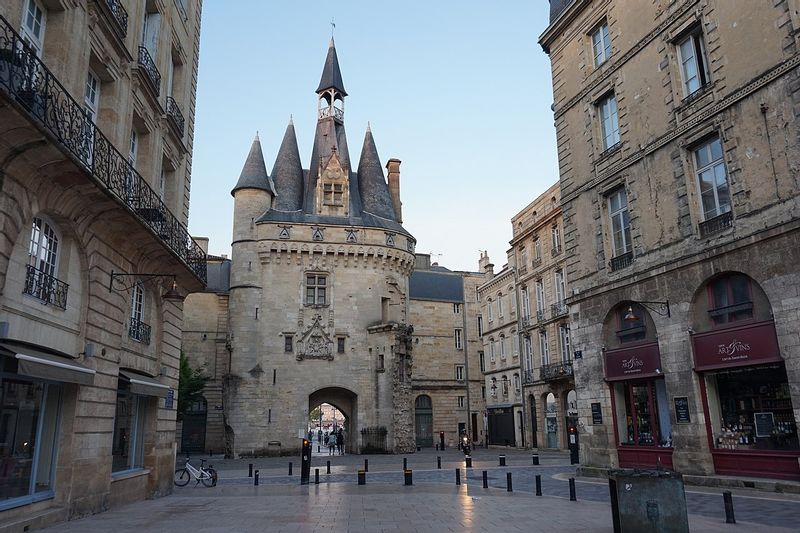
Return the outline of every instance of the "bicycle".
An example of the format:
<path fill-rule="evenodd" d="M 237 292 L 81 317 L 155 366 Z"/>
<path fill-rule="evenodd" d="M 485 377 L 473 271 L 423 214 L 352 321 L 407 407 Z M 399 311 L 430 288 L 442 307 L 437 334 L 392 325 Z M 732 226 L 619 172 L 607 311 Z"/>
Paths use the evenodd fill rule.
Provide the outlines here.
<path fill-rule="evenodd" d="M 174 479 L 175 485 L 181 487 L 185 486 L 190 482 L 193 477 L 196 481 L 196 484 L 202 482 L 205 487 L 209 487 L 216 486 L 218 478 L 217 471 L 210 465 L 204 468 L 205 459 L 201 459 L 201 464 L 199 469 L 191 465 L 188 456 L 184 467 L 175 470 Z"/>

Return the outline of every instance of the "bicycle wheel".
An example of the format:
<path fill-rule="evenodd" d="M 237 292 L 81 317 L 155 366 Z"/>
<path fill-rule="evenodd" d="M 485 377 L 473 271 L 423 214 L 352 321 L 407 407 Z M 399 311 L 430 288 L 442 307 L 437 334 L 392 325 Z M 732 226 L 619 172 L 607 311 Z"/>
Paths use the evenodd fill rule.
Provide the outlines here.
<path fill-rule="evenodd" d="M 182 487 L 187 485 L 191 479 L 191 475 L 186 468 L 180 468 L 176 470 L 174 476 L 174 484 L 177 486 Z"/>
<path fill-rule="evenodd" d="M 212 469 L 205 469 L 201 471 L 201 475 L 200 479 L 205 487 L 210 487 L 214 486 L 214 477 L 216 474 L 214 471 L 212 475 Z"/>
<path fill-rule="evenodd" d="M 213 468 L 210 468 L 206 471 L 211 475 L 212 481 L 212 486 L 216 486 L 218 482 L 218 475 L 217 471 Z"/>

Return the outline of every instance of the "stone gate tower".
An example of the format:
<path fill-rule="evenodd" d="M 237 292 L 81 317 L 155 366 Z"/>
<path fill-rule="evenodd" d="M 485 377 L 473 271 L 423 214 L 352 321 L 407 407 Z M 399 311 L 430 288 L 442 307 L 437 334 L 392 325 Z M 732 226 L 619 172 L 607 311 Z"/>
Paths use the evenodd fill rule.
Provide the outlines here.
<path fill-rule="evenodd" d="M 309 169 L 302 168 L 293 122 L 289 122 L 270 177 L 267 171 L 257 135 L 232 194 L 235 200 L 229 309 L 231 340 L 230 371 L 223 384 L 226 440 L 229 454 L 262 453 L 268 449 L 295 450 L 307 427 L 309 410 L 324 402 L 337 406 L 345 415 L 346 444 L 352 452 L 374 448 L 400 452 L 413 449 L 413 416 L 410 399 L 411 355 L 411 327 L 407 323 L 409 274 L 413 267 L 415 239 L 401 226 L 401 203 L 399 197 L 399 160 L 390 159 L 387 184 L 372 134 L 368 126 L 356 171 L 352 169 L 344 125 L 345 91 L 332 38 L 318 89 L 318 119 Z"/>

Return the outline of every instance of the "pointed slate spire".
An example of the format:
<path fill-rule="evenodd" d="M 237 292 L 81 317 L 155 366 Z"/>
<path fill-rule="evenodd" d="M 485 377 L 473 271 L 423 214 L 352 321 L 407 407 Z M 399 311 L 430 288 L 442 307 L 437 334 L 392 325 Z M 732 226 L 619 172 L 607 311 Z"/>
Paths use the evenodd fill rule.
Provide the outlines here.
<path fill-rule="evenodd" d="M 371 130 L 368 126 L 366 133 L 357 171 L 359 188 L 363 210 L 374 215 L 391 220 L 395 220 L 395 212 L 378 154 Z"/>
<path fill-rule="evenodd" d="M 230 195 L 234 195 L 238 190 L 245 189 L 258 189 L 267 191 L 275 195 L 275 192 L 268 176 L 264 160 L 258 133 L 257 132 L 255 137 L 236 186 L 235 186 Z"/>
<path fill-rule="evenodd" d="M 330 43 L 322 75 L 318 88 L 316 92 L 319 93 L 332 88 L 337 90 L 343 97 L 348 95 L 344 88 L 333 38 L 332 36 Z"/>
<path fill-rule="evenodd" d="M 304 173 L 302 168 L 293 121 L 291 116 L 272 171 L 272 179 L 274 180 L 277 197 L 274 202 L 273 208 L 282 211 L 294 211 L 302 209 Z"/>

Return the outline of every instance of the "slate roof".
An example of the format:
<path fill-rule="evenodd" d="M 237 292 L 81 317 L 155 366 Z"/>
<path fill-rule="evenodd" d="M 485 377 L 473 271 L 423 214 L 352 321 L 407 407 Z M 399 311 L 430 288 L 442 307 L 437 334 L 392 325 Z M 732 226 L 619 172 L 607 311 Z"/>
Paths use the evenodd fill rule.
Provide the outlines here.
<path fill-rule="evenodd" d="M 550 11 L 549 22 L 552 24 L 558 17 L 574 0 L 550 0 Z"/>
<path fill-rule="evenodd" d="M 416 270 L 412 272 L 409 281 L 409 293 L 411 299 L 442 301 L 457 303 L 464 303 L 463 283 L 461 275 L 448 272 L 440 272 L 428 270 Z"/>
<path fill-rule="evenodd" d="M 282 211 L 296 211 L 302 209 L 304 178 L 304 172 L 302 168 L 293 121 L 290 119 L 272 171 L 272 177 L 276 189 L 279 193 L 273 203 L 273 208 Z"/>
<path fill-rule="evenodd" d="M 395 219 L 395 214 L 393 205 L 371 130 L 368 125 L 359 161 L 358 172 L 359 191 L 364 211 L 388 219 Z"/>
<path fill-rule="evenodd" d="M 333 37 L 330 42 L 326 59 L 319 85 L 316 92 L 319 93 L 329 88 L 333 88 L 339 91 L 342 96 L 347 96 L 344 86 L 340 70 Z"/>
<path fill-rule="evenodd" d="M 275 190 L 269 178 L 267 173 L 259 138 L 257 132 L 237 183 L 231 193 L 233 196 L 239 189 L 258 189 L 268 191 L 275 195 Z"/>

